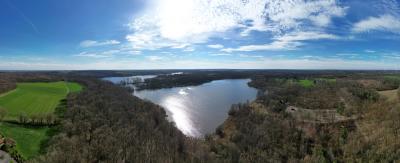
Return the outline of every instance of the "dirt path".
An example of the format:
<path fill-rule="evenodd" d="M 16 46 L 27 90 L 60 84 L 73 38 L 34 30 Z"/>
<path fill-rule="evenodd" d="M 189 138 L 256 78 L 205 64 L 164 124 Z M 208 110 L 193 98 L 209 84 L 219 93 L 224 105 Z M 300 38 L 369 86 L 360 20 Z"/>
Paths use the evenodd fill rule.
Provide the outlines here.
<path fill-rule="evenodd" d="M 0 94 L 0 97 L 2 97 L 12 93 L 16 91 L 18 88 L 17 88 L 15 89 L 14 89 L 10 91 L 6 92 L 2 94 Z"/>
<path fill-rule="evenodd" d="M 65 89 L 66 87 L 67 93 L 66 92 L 67 96 L 70 92 L 70 90 L 68 86 L 66 81 L 64 81 Z"/>
<path fill-rule="evenodd" d="M 298 120 L 303 122 L 316 123 L 335 123 L 357 119 L 357 117 L 349 117 L 343 116 L 337 113 L 336 110 L 318 109 L 320 110 L 305 109 L 293 106 L 289 106 L 288 108 L 287 106 L 286 112 L 290 114 L 296 118 Z"/>

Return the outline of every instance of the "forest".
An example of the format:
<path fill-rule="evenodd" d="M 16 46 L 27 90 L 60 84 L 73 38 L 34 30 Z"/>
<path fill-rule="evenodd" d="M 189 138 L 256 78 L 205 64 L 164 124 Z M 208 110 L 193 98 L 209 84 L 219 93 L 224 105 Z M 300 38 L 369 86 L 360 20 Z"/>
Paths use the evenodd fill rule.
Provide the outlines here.
<path fill-rule="evenodd" d="M 93 76 L 90 71 L 80 72 L 0 73 L 1 89 L 5 92 L 13 89 L 18 81 L 54 81 L 65 80 L 78 83 L 85 88 L 80 92 L 68 95 L 63 109 L 58 111 L 60 122 L 54 129 L 50 140 L 45 145 L 40 155 L 34 159 L 24 161 L 33 162 L 395 162 L 400 160 L 400 78 L 399 72 L 363 71 L 264 71 L 260 70 L 242 71 L 205 70 L 197 72 L 189 71 L 176 75 L 162 75 L 145 81 L 147 85 L 140 89 L 152 89 L 186 85 L 196 85 L 209 81 L 220 79 L 251 78 L 249 85 L 259 90 L 256 101 L 232 105 L 228 118 L 215 132 L 202 138 L 193 138 L 185 136 L 172 123 L 167 120 L 165 111 L 159 106 L 131 95 L 129 89 L 98 79 L 104 76 L 103 72 L 95 71 Z M 155 74 L 163 72 L 133 72 L 126 72 L 126 74 Z M 107 75 L 121 72 L 106 72 Z"/>

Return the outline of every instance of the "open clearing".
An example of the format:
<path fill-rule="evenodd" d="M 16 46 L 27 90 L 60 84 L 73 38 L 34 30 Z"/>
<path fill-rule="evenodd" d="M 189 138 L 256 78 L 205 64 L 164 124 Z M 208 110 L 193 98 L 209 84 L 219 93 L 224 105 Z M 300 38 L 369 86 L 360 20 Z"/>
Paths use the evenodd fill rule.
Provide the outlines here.
<path fill-rule="evenodd" d="M 7 112 L 6 120 L 16 120 L 20 114 L 24 114 L 28 116 L 32 115 L 53 113 L 55 109 L 60 103 L 61 100 L 66 98 L 69 92 L 79 92 L 82 88 L 79 84 L 66 82 L 51 82 L 49 83 L 39 82 L 33 83 L 18 83 L 17 88 L 4 94 L 0 95 L 0 107 L 5 109 Z M 16 150 L 26 159 L 30 159 L 38 155 L 41 149 L 43 143 L 47 141 L 49 137 L 48 133 L 51 129 L 51 127 L 25 127 L 22 125 L 0 122 L 0 133 L 5 136 L 14 139 L 16 142 Z"/>
<path fill-rule="evenodd" d="M 302 85 L 304 87 L 308 88 L 314 86 L 314 82 L 311 80 L 299 80 L 300 85 Z"/>
<path fill-rule="evenodd" d="M 395 90 L 379 91 L 379 92 L 382 96 L 386 97 L 388 101 L 393 102 L 398 102 L 399 100 L 398 94 L 398 90 L 396 88 Z"/>
<path fill-rule="evenodd" d="M 69 92 L 76 92 L 81 90 L 82 88 L 78 83 L 56 82 L 47 83 L 39 82 L 41 83 L 34 82 L 36 83 L 18 83 L 16 89 L 11 91 L 0 97 L 0 107 L 7 109 L 7 113 L 6 120 L 15 119 L 22 113 L 28 115 L 42 114 L 53 113 L 55 109 L 61 100 L 65 98 Z"/>
<path fill-rule="evenodd" d="M 40 151 L 41 143 L 47 140 L 48 138 L 47 132 L 51 129 L 48 127 L 33 128 L 29 128 L 23 127 L 19 125 L 6 123 L 2 122 L 4 123 L 0 123 L 0 131 L 4 136 L 9 137 L 15 140 L 17 145 L 16 144 L 16 148 L 25 159 L 29 159 L 34 157 L 38 155 Z"/>

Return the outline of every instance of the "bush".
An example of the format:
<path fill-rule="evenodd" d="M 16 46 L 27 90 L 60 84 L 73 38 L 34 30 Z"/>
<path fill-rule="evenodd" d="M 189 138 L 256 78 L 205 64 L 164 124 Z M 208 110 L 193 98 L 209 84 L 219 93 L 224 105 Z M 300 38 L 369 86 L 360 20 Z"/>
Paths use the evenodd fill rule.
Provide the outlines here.
<path fill-rule="evenodd" d="M 354 87 L 350 89 L 351 93 L 355 96 L 362 100 L 373 101 L 377 101 L 379 99 L 379 95 L 375 90 L 362 88 L 360 87 Z"/>

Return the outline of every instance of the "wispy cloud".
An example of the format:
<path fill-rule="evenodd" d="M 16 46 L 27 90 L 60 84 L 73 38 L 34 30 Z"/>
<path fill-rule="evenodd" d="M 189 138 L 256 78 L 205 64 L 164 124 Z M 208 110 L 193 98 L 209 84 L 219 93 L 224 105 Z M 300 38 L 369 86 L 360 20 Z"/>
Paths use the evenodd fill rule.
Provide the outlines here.
<path fill-rule="evenodd" d="M 249 45 L 241 46 L 237 48 L 227 48 L 221 49 L 221 51 L 226 52 L 245 51 L 256 51 L 275 50 L 292 50 L 301 45 L 303 44 L 299 42 L 287 42 L 279 41 L 275 41 L 273 42 L 268 44 L 254 45 Z"/>
<path fill-rule="evenodd" d="M 383 31 L 396 33 L 400 34 L 400 18 L 390 15 L 385 14 L 378 17 L 370 17 L 366 19 L 359 22 L 355 23 L 352 29 L 353 32 L 358 33 L 366 32 L 379 31 Z"/>
<path fill-rule="evenodd" d="M 369 53 L 375 53 L 377 51 L 373 50 L 366 49 L 365 51 L 364 49 L 364 52 Z"/>
<path fill-rule="evenodd" d="M 163 57 L 157 56 L 147 56 L 146 58 L 151 61 L 159 61 L 163 59 Z"/>
<path fill-rule="evenodd" d="M 73 56 L 80 57 L 98 58 L 107 58 L 112 57 L 113 54 L 109 53 L 105 52 L 107 53 L 102 52 L 104 53 L 87 52 L 81 52 L 81 53 L 73 55 Z"/>
<path fill-rule="evenodd" d="M 224 46 L 220 44 L 214 44 L 210 45 L 207 45 L 207 47 L 215 49 L 220 49 L 224 48 Z"/>
<path fill-rule="evenodd" d="M 259 55 L 253 55 L 243 54 L 239 54 L 240 57 L 249 58 L 265 58 L 263 56 Z"/>
<path fill-rule="evenodd" d="M 215 53 L 211 54 L 208 55 L 212 56 L 230 56 L 233 54 L 229 53 Z"/>
<path fill-rule="evenodd" d="M 329 34 L 318 32 L 304 32 L 300 31 L 302 32 L 294 32 L 281 36 L 277 36 L 275 37 L 273 42 L 267 44 L 255 45 L 249 45 L 241 46 L 237 48 L 228 48 L 222 49 L 220 50 L 226 52 L 241 51 L 253 51 L 274 50 L 293 50 L 302 45 L 304 45 L 305 44 L 300 41 L 312 40 L 329 39 L 339 39 L 339 37 L 331 34 Z"/>
<path fill-rule="evenodd" d="M 188 52 L 192 52 L 195 51 L 195 48 L 191 46 L 187 47 L 182 51 Z"/>
<path fill-rule="evenodd" d="M 242 37 L 247 36 L 253 31 L 271 32 L 272 35 L 296 31 L 304 31 L 304 28 L 309 27 L 316 30 L 329 26 L 333 17 L 340 17 L 345 15 L 346 7 L 342 7 L 334 0 L 320 0 L 314 1 L 292 0 L 254 0 L 250 1 L 236 0 L 202 1 L 204 0 L 151 0 L 150 5 L 129 24 L 133 32 L 125 37 L 136 49 L 148 49 L 153 50 L 163 48 L 173 48 L 184 43 L 190 44 L 205 43 L 212 37 L 224 37 L 224 34 L 233 30 L 239 29 Z M 281 41 L 270 45 L 258 45 L 256 49 L 281 49 L 288 46 L 299 45 L 299 43 Z M 218 44 L 207 46 L 210 48 L 223 48 L 223 46 Z"/>
<path fill-rule="evenodd" d="M 93 52 L 84 51 L 78 54 L 73 55 L 73 56 L 77 57 L 81 57 L 98 58 L 109 58 L 117 56 L 115 55 L 122 56 L 134 56 L 141 55 L 141 51 L 126 49 L 128 48 L 122 48 L 120 49 L 114 49 L 102 51 L 91 51 Z"/>
<path fill-rule="evenodd" d="M 381 55 L 385 58 L 390 59 L 400 60 L 400 53 L 389 53 Z M 398 66 L 400 66 L 399 64 Z"/>
<path fill-rule="evenodd" d="M 141 51 L 135 50 L 130 50 L 126 51 L 123 51 L 120 53 L 125 54 L 133 56 L 140 55 L 143 53 Z"/>
<path fill-rule="evenodd" d="M 357 56 L 360 54 L 356 53 L 338 53 L 335 55 L 340 56 Z"/>
<path fill-rule="evenodd" d="M 89 40 L 85 40 L 81 42 L 80 45 L 82 47 L 94 47 L 99 46 L 114 45 L 120 44 L 120 42 L 116 40 L 109 40 L 101 41 Z"/>

